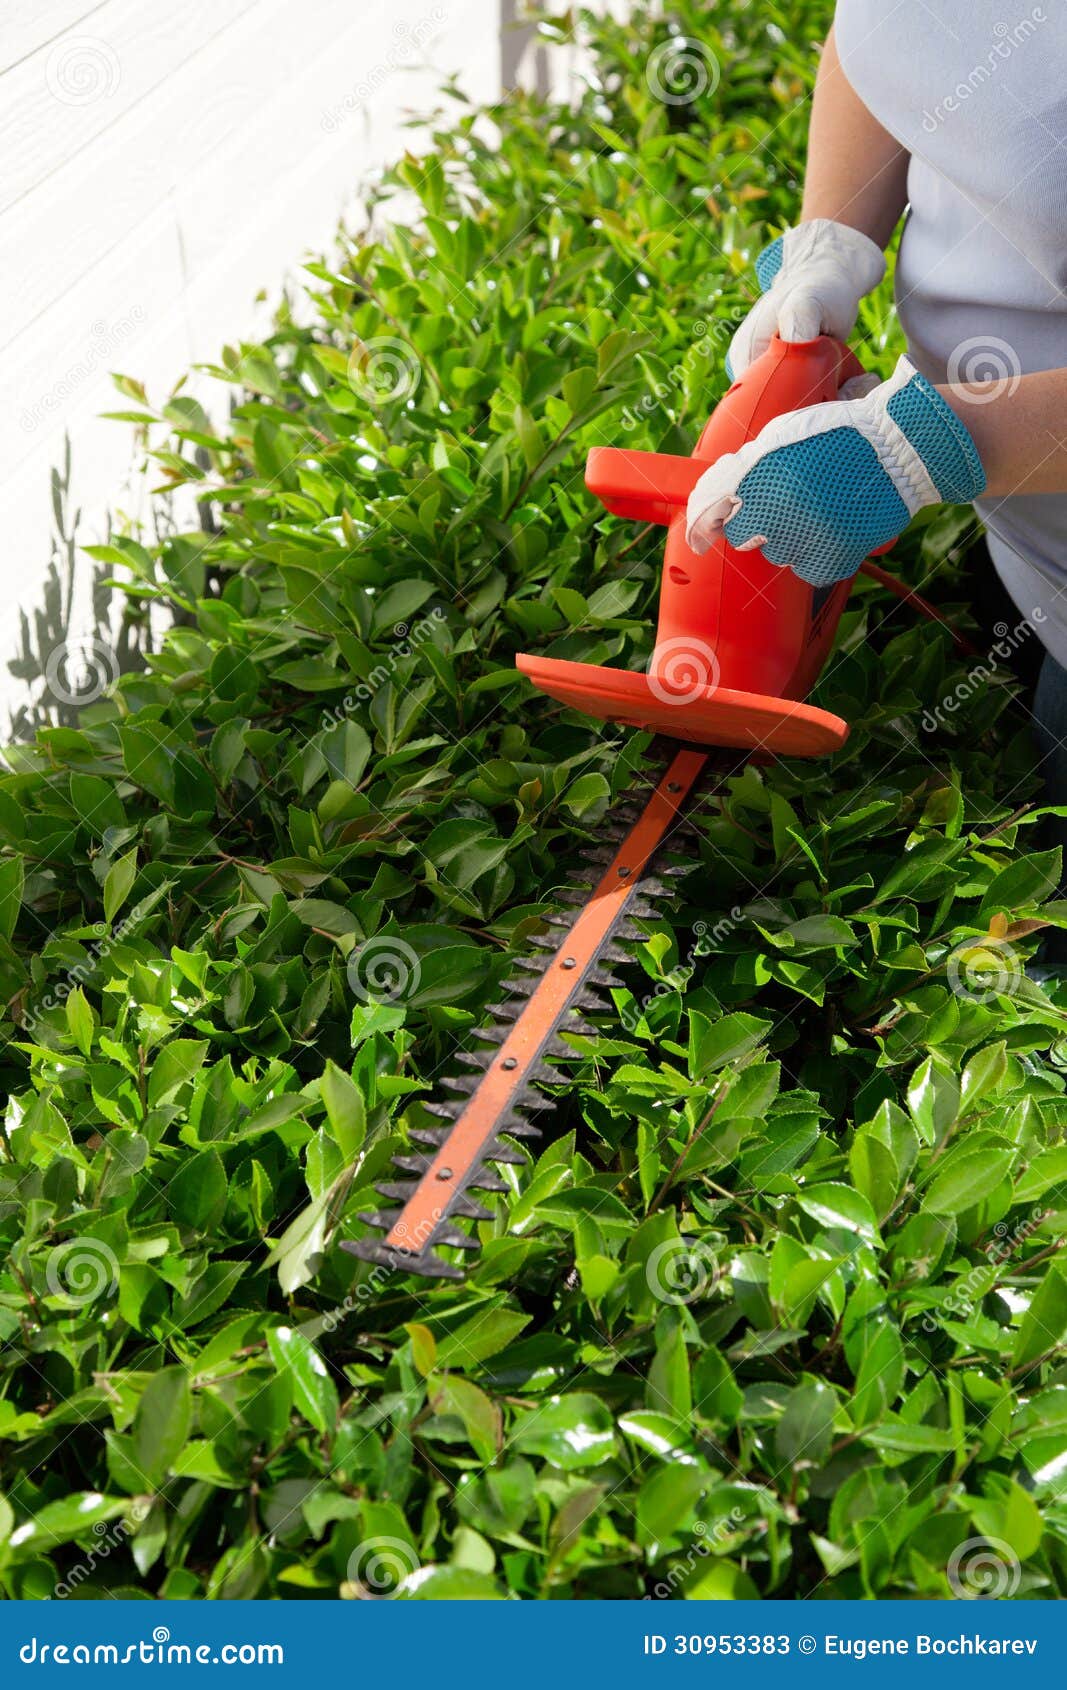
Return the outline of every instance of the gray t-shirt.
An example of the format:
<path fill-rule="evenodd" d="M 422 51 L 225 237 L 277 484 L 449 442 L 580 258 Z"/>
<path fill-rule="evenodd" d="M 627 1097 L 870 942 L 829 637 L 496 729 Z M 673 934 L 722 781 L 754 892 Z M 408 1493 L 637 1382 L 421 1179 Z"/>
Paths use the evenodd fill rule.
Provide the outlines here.
<path fill-rule="evenodd" d="M 967 381 L 1067 367 L 1067 0 L 1019 1 L 1017 10 L 1003 0 L 837 0 L 835 37 L 846 76 L 871 113 L 912 155 L 908 175 L 909 208 L 897 267 L 896 292 L 900 318 L 915 364 L 933 381 Z M 997 569 L 1023 616 L 1043 610 L 1040 636 L 1062 665 L 1067 666 L 1067 493 L 978 500 Z M 1054 443 L 1033 441 L 1035 459 Z"/>

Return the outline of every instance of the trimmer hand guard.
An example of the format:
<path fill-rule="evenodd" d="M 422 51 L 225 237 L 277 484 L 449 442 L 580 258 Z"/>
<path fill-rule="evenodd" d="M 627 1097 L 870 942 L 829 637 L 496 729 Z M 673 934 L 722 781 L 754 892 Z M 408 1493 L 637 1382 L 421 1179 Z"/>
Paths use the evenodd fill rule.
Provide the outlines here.
<path fill-rule="evenodd" d="M 829 652 L 852 582 L 815 590 L 788 569 L 769 563 L 760 552 L 738 552 L 723 537 L 701 557 L 685 543 L 685 509 L 694 484 L 712 462 L 744 445 L 777 415 L 836 398 L 843 383 L 863 370 L 849 349 L 827 336 L 793 345 L 776 339 L 728 391 L 706 425 L 691 457 L 607 447 L 592 449 L 587 459 L 586 484 L 614 515 L 668 527 L 655 650 L 645 673 L 589 665 L 520 653 L 516 665 L 540 691 L 585 714 L 693 743 L 781 755 L 818 756 L 841 748 L 849 728 L 841 718 L 801 702 L 814 683 Z"/>
<path fill-rule="evenodd" d="M 849 726 L 842 718 L 805 703 L 720 687 L 675 683 L 638 672 L 519 654 L 516 666 L 540 691 L 581 713 L 698 745 L 735 748 L 753 754 L 811 757 L 830 754 L 845 745 Z"/>

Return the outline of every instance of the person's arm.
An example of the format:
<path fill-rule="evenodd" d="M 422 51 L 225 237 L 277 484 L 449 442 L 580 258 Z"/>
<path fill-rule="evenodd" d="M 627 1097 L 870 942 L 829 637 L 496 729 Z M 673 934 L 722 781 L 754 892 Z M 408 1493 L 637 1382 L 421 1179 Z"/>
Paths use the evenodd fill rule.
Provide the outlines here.
<path fill-rule="evenodd" d="M 975 442 L 987 479 L 986 496 L 995 498 L 1020 493 L 1067 493 L 1067 369 L 1061 368 L 984 383 L 944 385 L 938 387 Z"/>
<path fill-rule="evenodd" d="M 745 315 L 731 341 L 725 368 L 733 380 L 765 351 L 775 333 L 788 342 L 801 342 L 826 332 L 846 341 L 855 326 L 860 301 L 880 283 L 885 273 L 884 250 L 905 206 L 908 156 L 867 110 L 842 71 L 832 30 L 823 48 L 813 104 L 801 222 L 786 230 L 758 255 L 755 268 L 762 295 Z"/>
<path fill-rule="evenodd" d="M 884 248 L 888 242 L 906 204 L 907 152 L 881 127 L 852 88 L 842 68 L 831 29 L 820 61 L 810 125 L 808 159 L 802 210 L 803 221 L 825 218 L 854 227 Z M 938 387 L 975 442 L 987 479 L 986 496 L 995 498 L 1017 493 L 1067 492 L 1067 368 L 985 383 L 945 385 Z"/>
<path fill-rule="evenodd" d="M 848 81 L 840 62 L 832 28 L 820 58 L 809 130 L 808 155 L 802 206 L 802 220 L 828 219 L 854 227 L 885 249 L 906 205 L 907 151 L 877 122 Z"/>

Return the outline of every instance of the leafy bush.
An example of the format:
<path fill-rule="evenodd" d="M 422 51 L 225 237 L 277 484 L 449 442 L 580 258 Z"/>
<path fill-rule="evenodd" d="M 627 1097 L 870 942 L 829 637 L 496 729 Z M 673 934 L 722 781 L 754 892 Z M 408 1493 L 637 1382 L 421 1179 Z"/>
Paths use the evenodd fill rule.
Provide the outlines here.
<path fill-rule="evenodd" d="M 765 233 L 793 215 L 812 64 L 831 6 L 737 5 L 721 35 L 696 3 L 675 7 L 675 25 L 717 57 L 684 105 L 655 92 L 669 28 L 640 6 L 630 28 L 585 20 L 596 69 L 573 111 L 517 97 L 486 119 L 457 105 L 425 158 L 405 157 L 382 190 L 417 194 L 423 219 L 317 266 L 310 326 L 284 312 L 266 343 L 227 349 L 216 374 L 237 396 L 223 431 L 180 392 L 157 415 L 132 379 L 122 383 L 169 486 L 192 486 L 216 521 L 151 548 L 122 537 L 96 555 L 129 575 L 131 600 L 179 613 L 161 652 L 80 716 L 9 752 L 0 787 L 0 915 L 8 1104 L 1 1185 L 7 1259 L 0 1286 L 3 1586 L 9 1595 L 332 1596 L 342 1593 L 547 1597 L 946 1596 L 986 1572 L 1009 1594 L 1064 1595 L 1067 1279 L 1058 1258 L 1067 1188 L 1064 1011 L 1022 973 L 1042 922 L 1064 923 L 1057 855 L 1037 849 L 1029 745 L 1003 661 L 968 668 L 945 633 L 861 578 L 817 696 L 854 725 L 834 764 L 747 768 L 696 814 L 680 908 L 650 927 L 609 1013 L 559 1076 L 557 1131 L 513 1182 L 463 1286 L 392 1279 L 338 1251 L 435 1087 L 555 900 L 611 799 L 648 760 L 646 741 L 563 715 L 515 677 L 516 648 L 639 668 L 650 652 L 661 538 L 600 514 L 580 486 L 585 450 L 603 440 L 685 451 L 721 389 L 720 356 Z M 916 524 L 896 563 L 962 625 L 969 512 Z M 864 319 L 871 363 L 893 357 L 883 301 Z"/>

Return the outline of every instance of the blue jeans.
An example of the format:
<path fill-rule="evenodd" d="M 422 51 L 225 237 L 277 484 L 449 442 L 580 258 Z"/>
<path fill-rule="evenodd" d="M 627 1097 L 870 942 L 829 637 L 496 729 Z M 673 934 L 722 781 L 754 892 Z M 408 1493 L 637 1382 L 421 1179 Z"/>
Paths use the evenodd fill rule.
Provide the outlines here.
<path fill-rule="evenodd" d="M 1067 673 L 1050 653 L 1045 653 L 1033 699 L 1034 738 L 1040 757 L 1040 771 L 1044 786 L 1043 801 L 1048 804 L 1067 804 Z M 1065 872 L 1056 896 L 1067 897 L 1067 816 L 1048 816 L 1043 819 L 1041 844 L 1046 849 L 1061 848 Z M 1067 964 L 1067 930 L 1048 929 L 1041 950 L 1042 961 Z"/>
<path fill-rule="evenodd" d="M 1008 660 L 1023 688 L 1018 702 L 1031 713 L 1033 735 L 1043 786 L 1040 802 L 1051 805 L 1067 804 L 1067 671 L 1041 647 L 1036 635 L 1017 644 Z M 973 609 L 981 631 L 981 643 L 988 647 L 994 643 L 997 627 L 1014 625 L 1019 615 L 997 575 L 983 542 L 973 553 Z M 1057 895 L 1067 898 L 1067 817 L 1044 817 L 1039 836 L 1026 845 L 1027 850 L 1061 848 L 1065 873 Z M 1045 962 L 1067 965 L 1067 931 L 1047 929 L 1039 957 Z"/>

